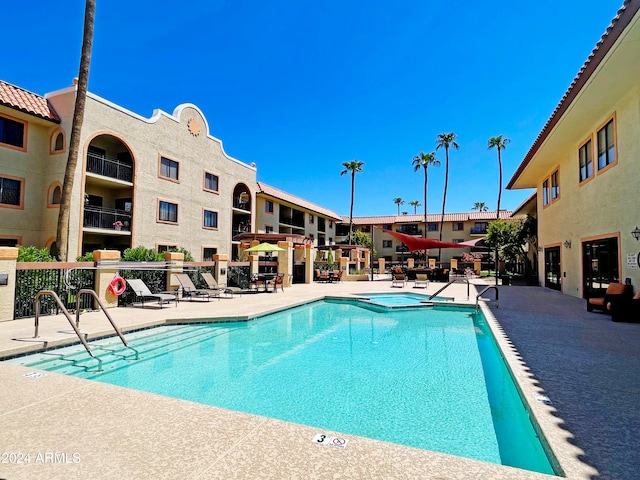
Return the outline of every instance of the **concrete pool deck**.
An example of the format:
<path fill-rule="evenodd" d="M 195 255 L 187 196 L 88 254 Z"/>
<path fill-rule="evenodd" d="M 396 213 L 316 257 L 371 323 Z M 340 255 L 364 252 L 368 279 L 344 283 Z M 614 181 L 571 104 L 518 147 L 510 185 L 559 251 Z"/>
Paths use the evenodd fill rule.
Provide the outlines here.
<path fill-rule="evenodd" d="M 319 429 L 221 409 L 47 372 L 45 376 L 24 376 L 36 370 L 0 362 L 0 381 L 4 390 L 0 398 L 0 478 L 13 479 L 53 478 L 266 478 L 349 478 L 356 479 L 423 478 L 532 479 L 553 478 L 542 474 L 346 435 L 350 442 L 346 449 L 320 446 L 311 441 Z M 484 307 L 487 314 L 496 317 L 532 372 L 522 368 L 514 374 L 531 385 L 533 373 L 553 403 L 552 407 L 528 399 L 542 426 L 553 433 L 549 440 L 559 458 L 567 456 L 568 478 L 632 478 L 640 469 L 638 434 L 639 353 L 640 325 L 614 324 L 606 316 L 584 311 L 584 305 L 577 299 L 536 287 L 500 287 L 500 309 Z M 425 292 L 414 288 L 390 288 L 390 281 L 297 285 L 275 294 L 258 294 L 205 302 L 186 302 L 163 308 L 120 308 L 109 310 L 116 322 L 125 331 L 175 320 L 210 318 L 250 318 L 289 306 L 329 296 L 366 292 Z M 12 355 L 31 349 L 72 340 L 73 336 L 59 332 L 71 329 L 64 316 L 42 317 L 38 342 L 33 341 L 33 318 L 0 323 L 0 356 Z M 108 322 L 101 312 L 88 312 L 81 316 L 81 329 L 92 337 L 108 332 Z M 466 300 L 466 284 L 455 284 L 443 294 Z M 522 362 L 506 338 L 499 338 L 512 362 Z M 426 293 L 434 293 L 442 284 L 431 283 Z M 576 438 L 558 426 L 561 422 Z M 618 401 L 626 411 L 617 411 Z M 528 396 L 532 386 L 525 386 Z"/>

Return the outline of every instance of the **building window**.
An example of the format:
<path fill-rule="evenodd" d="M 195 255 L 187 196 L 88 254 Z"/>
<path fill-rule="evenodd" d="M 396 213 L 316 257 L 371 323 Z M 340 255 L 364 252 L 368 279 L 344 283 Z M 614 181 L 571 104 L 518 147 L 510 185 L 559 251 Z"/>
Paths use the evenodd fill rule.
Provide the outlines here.
<path fill-rule="evenodd" d="M 592 146 L 592 141 L 588 140 L 585 144 L 580 147 L 579 152 L 579 181 L 583 182 L 593 176 L 593 169 Z"/>
<path fill-rule="evenodd" d="M 6 146 L 14 147 L 21 150 L 25 150 L 25 139 L 26 123 L 1 116 L 0 117 L 0 144 L 4 144 Z"/>
<path fill-rule="evenodd" d="M 158 220 L 161 222 L 178 223 L 178 205 L 176 204 L 164 201 L 159 201 L 158 206 Z"/>
<path fill-rule="evenodd" d="M 273 213 L 274 211 L 274 204 L 272 201 L 266 200 L 265 203 L 265 212 L 268 213 Z"/>
<path fill-rule="evenodd" d="M 392 248 L 392 240 L 383 240 L 382 243 L 382 248 Z"/>
<path fill-rule="evenodd" d="M 203 250 L 203 261 L 204 261 L 208 262 L 213 261 L 213 256 L 217 254 L 217 248 L 209 247 L 204 247 Z"/>
<path fill-rule="evenodd" d="M 439 227 L 438 223 L 428 223 L 428 231 L 438 231 Z"/>
<path fill-rule="evenodd" d="M 160 157 L 160 177 L 175 181 L 179 181 L 179 163 L 173 160 L 164 157 Z"/>
<path fill-rule="evenodd" d="M 265 233 L 269 234 L 274 232 L 274 227 L 272 226 L 265 226 Z"/>
<path fill-rule="evenodd" d="M 24 180 L 16 178 L 0 177 L 0 204 L 12 207 L 22 207 L 23 191 L 22 185 Z"/>
<path fill-rule="evenodd" d="M 454 239 L 453 238 L 452 243 L 460 243 L 464 242 L 464 239 Z"/>
<path fill-rule="evenodd" d="M 551 182 L 551 201 L 553 202 L 557 200 L 560 196 L 559 175 L 559 171 L 557 170 L 552 173 L 550 178 Z"/>
<path fill-rule="evenodd" d="M 315 218 L 314 220 L 314 215 L 310 214 L 309 217 L 309 222 L 310 224 L 314 224 Z"/>
<path fill-rule="evenodd" d="M 209 172 L 205 172 L 204 179 L 204 190 L 217 193 L 219 190 L 219 177 Z"/>
<path fill-rule="evenodd" d="M 57 182 L 52 184 L 49 188 L 47 199 L 47 207 L 58 207 L 61 202 L 61 185 Z"/>
<path fill-rule="evenodd" d="M 218 212 L 209 210 L 204 210 L 204 225 L 203 223 L 204 228 L 208 228 L 217 229 L 218 227 Z"/>
<path fill-rule="evenodd" d="M 545 179 L 542 185 L 543 201 L 543 206 L 545 206 L 549 205 L 550 201 L 549 188 L 549 179 Z"/>
<path fill-rule="evenodd" d="M 176 251 L 178 250 L 178 246 L 174 244 L 157 244 L 156 247 L 157 252 L 160 253 L 172 251 Z"/>
<path fill-rule="evenodd" d="M 612 118 L 606 125 L 597 132 L 598 163 L 598 170 L 601 170 L 610 165 L 616 162 L 616 155 L 614 129 L 614 121 Z"/>
<path fill-rule="evenodd" d="M 0 238 L 0 247 L 15 247 L 21 244 L 21 240 L 19 238 L 15 237 L 4 237 Z"/>
<path fill-rule="evenodd" d="M 453 225 L 453 231 L 460 231 L 464 230 L 464 227 L 463 222 L 454 222 Z"/>
<path fill-rule="evenodd" d="M 333 228 L 333 221 L 330 221 L 329 224 L 329 228 Z"/>

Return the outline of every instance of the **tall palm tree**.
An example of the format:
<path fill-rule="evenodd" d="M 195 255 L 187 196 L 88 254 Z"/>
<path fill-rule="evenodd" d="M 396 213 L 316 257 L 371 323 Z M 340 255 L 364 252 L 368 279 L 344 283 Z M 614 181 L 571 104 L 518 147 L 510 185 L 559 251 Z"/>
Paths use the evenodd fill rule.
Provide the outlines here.
<path fill-rule="evenodd" d="M 445 148 L 445 155 L 446 159 L 445 168 L 445 180 L 443 198 L 441 222 L 440 223 L 440 230 L 439 239 L 442 240 L 442 233 L 444 220 L 446 200 L 448 184 L 449 158 L 449 148 L 459 149 L 459 144 L 456 142 L 457 136 L 454 132 L 449 133 L 442 133 L 437 136 L 436 143 L 436 151 L 441 148 Z M 439 250 L 439 256 L 440 254 L 440 248 Z"/>
<path fill-rule="evenodd" d="M 488 210 L 488 207 L 485 202 L 475 202 L 473 208 L 472 206 L 472 210 L 478 211 L 480 212 L 484 212 Z"/>
<path fill-rule="evenodd" d="M 85 7 L 84 28 L 77 88 L 75 104 L 70 139 L 69 152 L 62 189 L 57 226 L 56 241 L 58 256 L 61 261 L 67 261 L 70 208 L 75 172 L 77 165 L 81 131 L 84 115 L 92 48 L 96 0 L 86 0 Z"/>
<path fill-rule="evenodd" d="M 414 207 L 414 215 L 417 214 L 417 207 L 421 205 L 419 201 L 417 200 L 413 200 L 415 201 L 411 201 L 408 203 Z"/>
<path fill-rule="evenodd" d="M 509 138 L 503 138 L 503 134 L 495 137 L 491 137 L 488 141 L 488 149 L 497 148 L 499 167 L 499 186 L 496 216 L 496 220 L 500 220 L 500 208 L 502 184 L 502 173 L 501 150 L 505 149 L 507 144 L 511 142 Z M 496 276 L 495 283 L 498 284 L 499 254 L 498 246 L 496 246 L 495 255 L 495 266 Z"/>
<path fill-rule="evenodd" d="M 393 202 L 397 205 L 398 211 L 398 217 L 400 214 L 400 205 L 404 204 L 405 203 L 403 199 L 399 197 L 395 198 L 394 197 Z"/>
<path fill-rule="evenodd" d="M 427 220 L 427 199 L 428 177 L 428 168 L 430 164 L 435 167 L 440 166 L 440 162 L 436 159 L 435 152 L 424 154 L 426 153 L 420 152 L 419 154 L 413 157 L 412 163 L 414 167 L 414 171 L 418 171 L 422 167 L 424 170 L 424 218 L 425 228 L 423 236 L 426 238 L 428 229 Z"/>
<path fill-rule="evenodd" d="M 351 201 L 350 210 L 349 233 L 349 242 L 351 242 L 353 226 L 353 211 L 354 201 L 355 179 L 355 174 L 362 171 L 363 164 L 365 163 L 357 160 L 351 160 L 353 161 L 343 162 L 342 166 L 345 168 L 341 173 L 341 176 L 345 174 L 350 171 L 351 173 Z"/>
<path fill-rule="evenodd" d="M 498 155 L 499 169 L 499 186 L 497 206 L 497 215 L 496 219 L 499 220 L 500 204 L 501 200 L 502 180 L 502 170 L 501 155 L 501 151 L 505 149 L 507 144 L 510 143 L 510 139 L 506 138 L 503 138 L 503 135 L 498 135 L 500 136 L 490 138 L 488 141 L 488 149 L 497 148 Z"/>

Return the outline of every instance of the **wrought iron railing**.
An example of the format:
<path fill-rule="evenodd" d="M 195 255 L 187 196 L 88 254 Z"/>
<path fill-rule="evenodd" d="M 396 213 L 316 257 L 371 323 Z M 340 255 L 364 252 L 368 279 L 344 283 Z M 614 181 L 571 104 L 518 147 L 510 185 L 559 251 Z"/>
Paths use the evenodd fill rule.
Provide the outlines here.
<path fill-rule="evenodd" d="M 133 170 L 132 166 L 119 160 L 91 153 L 87 153 L 87 172 L 132 183 L 133 175 Z"/>
<path fill-rule="evenodd" d="M 84 208 L 84 216 L 83 227 L 88 228 L 97 228 L 109 230 L 130 230 L 131 220 L 131 216 L 127 211 L 91 206 L 89 205 Z"/>
<path fill-rule="evenodd" d="M 239 287 L 243 289 L 249 289 L 250 277 L 250 267 L 248 262 L 233 262 L 237 264 L 233 265 L 229 264 L 227 270 L 227 285 L 231 287 Z"/>

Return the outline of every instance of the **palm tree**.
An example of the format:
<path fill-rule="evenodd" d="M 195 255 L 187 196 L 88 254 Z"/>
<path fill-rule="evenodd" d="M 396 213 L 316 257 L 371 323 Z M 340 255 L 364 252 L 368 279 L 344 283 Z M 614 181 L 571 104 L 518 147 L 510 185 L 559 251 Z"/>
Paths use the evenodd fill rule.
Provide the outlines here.
<path fill-rule="evenodd" d="M 475 210 L 480 212 L 484 212 L 488 210 L 488 206 L 484 203 L 486 202 L 475 202 L 473 208 L 472 206 L 472 210 Z"/>
<path fill-rule="evenodd" d="M 349 233 L 349 242 L 351 242 L 353 225 L 353 210 L 354 200 L 355 178 L 355 174 L 362 171 L 364 163 L 356 160 L 351 160 L 353 161 L 343 162 L 342 166 L 345 168 L 341 173 L 341 176 L 351 171 L 351 201 L 350 210 Z"/>
<path fill-rule="evenodd" d="M 397 203 L 398 213 L 398 217 L 400 214 L 400 205 L 404 204 L 405 203 L 403 199 L 399 197 L 395 198 L 394 197 L 393 201 L 396 205 Z"/>
<path fill-rule="evenodd" d="M 445 148 L 445 155 L 446 159 L 445 168 L 445 180 L 443 198 L 441 222 L 440 223 L 440 230 L 439 239 L 442 240 L 442 234 L 444 219 L 448 182 L 449 160 L 449 148 L 454 148 L 458 151 L 459 147 L 456 141 L 457 135 L 452 132 L 450 133 L 442 133 L 437 136 L 436 145 L 436 151 L 441 148 Z"/>
<path fill-rule="evenodd" d="M 506 138 L 503 138 L 503 135 L 498 135 L 500 136 L 490 138 L 488 141 L 488 149 L 497 148 L 498 155 L 499 169 L 499 186 L 496 217 L 496 221 L 500 219 L 500 207 L 502 184 L 502 171 L 501 154 L 501 150 L 505 149 L 507 144 L 510 143 L 510 139 Z M 499 251 L 496 245 L 495 257 L 496 285 L 498 284 L 499 255 Z"/>
<path fill-rule="evenodd" d="M 440 162 L 436 159 L 435 152 L 424 154 L 426 153 L 421 152 L 413 158 L 412 164 L 414 165 L 414 171 L 418 171 L 422 167 L 424 170 L 424 216 L 425 228 L 423 236 L 426 238 L 428 229 L 427 220 L 427 199 L 428 177 L 428 168 L 430 164 L 435 167 L 440 166 Z"/>
<path fill-rule="evenodd" d="M 421 205 L 419 201 L 415 200 L 416 201 L 411 201 L 408 203 L 414 207 L 414 215 L 417 214 L 417 207 Z"/>
<path fill-rule="evenodd" d="M 84 115 L 92 48 L 96 0 L 86 0 L 85 7 L 84 28 L 76 97 L 70 137 L 69 154 L 67 162 L 61 196 L 56 236 L 56 244 L 59 260 L 67 261 L 70 208 L 75 172 L 77 165 L 81 131 Z"/>

